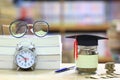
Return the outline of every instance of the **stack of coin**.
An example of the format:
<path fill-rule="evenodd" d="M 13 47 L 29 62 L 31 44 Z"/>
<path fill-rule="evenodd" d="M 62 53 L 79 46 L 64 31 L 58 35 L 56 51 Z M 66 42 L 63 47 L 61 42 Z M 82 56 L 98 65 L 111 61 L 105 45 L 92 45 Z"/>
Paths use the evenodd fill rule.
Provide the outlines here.
<path fill-rule="evenodd" d="M 115 69 L 113 68 L 115 67 L 114 62 L 107 62 L 105 65 L 105 69 L 107 69 L 106 72 L 107 74 L 111 74 L 114 73 Z"/>

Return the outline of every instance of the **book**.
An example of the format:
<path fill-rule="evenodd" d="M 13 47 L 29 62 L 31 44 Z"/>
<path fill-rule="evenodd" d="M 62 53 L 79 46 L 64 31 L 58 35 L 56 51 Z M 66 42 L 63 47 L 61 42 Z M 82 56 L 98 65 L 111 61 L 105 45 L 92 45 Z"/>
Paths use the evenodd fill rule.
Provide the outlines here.
<path fill-rule="evenodd" d="M 19 43 L 23 41 L 29 41 L 33 43 L 34 44 L 36 45 L 34 46 L 44 46 L 42 47 L 47 46 L 57 46 L 61 45 L 61 36 L 59 35 L 54 35 L 42 37 L 42 38 L 34 36 L 35 35 L 28 35 L 24 37 L 20 38 L 15 38 L 11 36 L 2 36 L 1 34 L 0 39 L 0 46 L 15 46 Z"/>
<path fill-rule="evenodd" d="M 36 54 L 39 55 L 53 55 L 56 54 L 54 55 L 59 54 L 59 56 L 62 52 L 61 47 L 59 46 L 53 46 L 49 47 L 36 47 Z M 14 47 L 9 47 L 11 46 L 7 47 L 9 46 L 6 47 L 2 46 L 4 47 L 0 46 L 0 55 L 14 55 L 16 50 L 16 46 Z"/>
<path fill-rule="evenodd" d="M 60 55 L 38 55 L 37 57 L 37 61 L 35 69 L 58 69 L 59 68 L 61 63 L 61 59 Z M 14 55 L 1 55 L 0 53 L 0 66 L 1 64 L 0 69 L 15 69 L 16 68 L 15 65 L 15 60 L 14 62 L 15 58 Z"/>

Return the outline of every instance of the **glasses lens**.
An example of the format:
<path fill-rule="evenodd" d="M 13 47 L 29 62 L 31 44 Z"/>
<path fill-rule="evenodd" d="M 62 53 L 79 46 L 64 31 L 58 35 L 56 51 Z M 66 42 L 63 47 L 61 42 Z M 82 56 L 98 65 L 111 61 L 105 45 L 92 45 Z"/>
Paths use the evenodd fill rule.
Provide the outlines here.
<path fill-rule="evenodd" d="M 49 24 L 47 22 L 43 21 L 36 21 L 35 23 L 34 21 L 33 28 L 34 34 L 39 37 L 43 37 L 43 36 L 47 35 L 47 34 L 49 30 Z"/>
<path fill-rule="evenodd" d="M 17 38 L 19 38 L 25 35 L 27 31 L 27 24 L 23 21 L 15 21 L 11 23 L 9 28 L 11 35 Z"/>

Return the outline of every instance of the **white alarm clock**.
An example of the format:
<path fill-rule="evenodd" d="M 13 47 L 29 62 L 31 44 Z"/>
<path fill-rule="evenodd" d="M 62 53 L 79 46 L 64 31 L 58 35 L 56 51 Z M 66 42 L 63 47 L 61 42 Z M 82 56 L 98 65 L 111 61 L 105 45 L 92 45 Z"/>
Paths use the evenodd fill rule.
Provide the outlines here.
<path fill-rule="evenodd" d="M 15 69 L 20 70 L 34 70 L 35 68 L 35 66 L 37 58 L 36 56 L 37 56 L 35 52 L 35 46 L 31 43 L 27 41 L 28 42 L 23 41 L 25 42 L 21 42 L 19 45 L 18 43 L 15 54 L 15 63 L 17 68 Z"/>

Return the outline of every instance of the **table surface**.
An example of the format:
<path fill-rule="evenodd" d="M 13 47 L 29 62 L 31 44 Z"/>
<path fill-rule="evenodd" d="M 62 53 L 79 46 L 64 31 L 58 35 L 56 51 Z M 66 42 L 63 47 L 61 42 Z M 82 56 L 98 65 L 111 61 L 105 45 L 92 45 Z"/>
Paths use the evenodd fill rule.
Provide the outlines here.
<path fill-rule="evenodd" d="M 57 73 L 53 72 L 56 70 L 40 70 L 28 71 L 24 71 L 8 70 L 0 70 L 0 80 L 87 80 L 85 79 L 89 80 L 93 80 L 95 79 L 86 78 L 85 75 L 82 75 L 78 74 L 76 70 L 74 69 L 72 70 L 67 71 L 65 72 Z M 102 74 L 106 73 L 106 71 L 104 67 L 105 67 L 105 64 L 99 64 L 96 72 L 98 74 Z M 120 64 L 115 64 L 115 71 L 116 69 L 115 73 L 120 74 Z M 61 69 L 63 67 L 67 67 L 74 66 L 74 64 L 62 64 L 62 65 Z M 98 79 L 101 80 L 120 80 L 120 76 L 119 74 L 119 78 L 115 78 L 103 79 Z"/>

